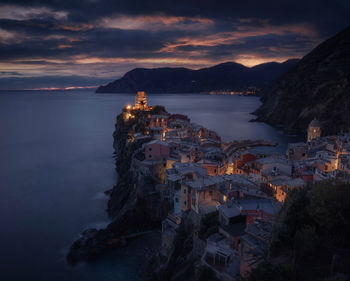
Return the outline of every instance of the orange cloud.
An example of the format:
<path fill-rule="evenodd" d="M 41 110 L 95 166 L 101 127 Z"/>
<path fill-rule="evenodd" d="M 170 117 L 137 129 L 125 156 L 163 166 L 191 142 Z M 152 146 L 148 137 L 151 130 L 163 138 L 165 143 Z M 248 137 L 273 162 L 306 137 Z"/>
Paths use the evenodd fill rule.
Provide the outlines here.
<path fill-rule="evenodd" d="M 72 46 L 73 45 L 69 45 L 61 44 L 62 45 L 58 45 L 58 48 L 62 49 L 67 48 L 71 48 Z"/>
<path fill-rule="evenodd" d="M 58 29 L 62 29 L 72 31 L 85 31 L 93 28 L 95 27 L 91 24 L 82 24 L 78 25 L 58 25 L 57 27 Z"/>
<path fill-rule="evenodd" d="M 274 26 L 269 24 L 265 24 L 260 27 L 244 26 L 238 26 L 237 31 L 229 32 L 222 32 L 205 36 L 185 37 L 180 38 L 174 42 L 169 42 L 166 47 L 163 48 L 158 52 L 173 53 L 179 52 L 178 47 L 185 46 L 202 46 L 209 47 L 221 45 L 241 44 L 245 43 L 244 39 L 248 37 L 261 36 L 272 34 L 282 35 L 289 32 L 294 33 L 313 38 L 318 38 L 318 33 L 313 25 L 307 24 L 286 25 L 278 26 Z"/>

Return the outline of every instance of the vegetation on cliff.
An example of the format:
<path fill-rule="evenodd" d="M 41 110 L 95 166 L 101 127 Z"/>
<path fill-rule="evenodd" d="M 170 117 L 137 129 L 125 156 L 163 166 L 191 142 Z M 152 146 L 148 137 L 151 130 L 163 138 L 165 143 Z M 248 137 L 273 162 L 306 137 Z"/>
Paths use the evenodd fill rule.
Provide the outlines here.
<path fill-rule="evenodd" d="M 269 255 L 267 261 L 259 265 L 251 274 L 249 281 L 272 280 L 324 280 L 331 277 L 341 276 L 344 274 L 350 276 L 350 184 L 343 183 L 335 181 L 320 182 L 311 188 L 297 189 L 292 191 L 287 197 L 286 201 L 281 210 L 273 231 Z"/>
<path fill-rule="evenodd" d="M 308 125 L 311 120 L 316 117 L 321 121 L 323 134 L 334 134 L 344 131 L 349 131 L 350 127 L 350 26 L 333 37 L 322 43 L 300 61 L 285 74 L 264 93 L 262 98 L 263 104 L 255 113 L 258 121 L 262 121 L 274 125 L 281 126 L 289 133 L 305 133 Z"/>

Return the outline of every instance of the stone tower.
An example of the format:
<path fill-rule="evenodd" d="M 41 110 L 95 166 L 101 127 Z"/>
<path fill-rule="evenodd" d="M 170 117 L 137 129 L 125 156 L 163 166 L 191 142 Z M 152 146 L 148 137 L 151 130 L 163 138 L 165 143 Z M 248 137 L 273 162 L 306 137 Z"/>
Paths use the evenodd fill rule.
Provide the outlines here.
<path fill-rule="evenodd" d="M 146 110 L 148 108 L 147 101 L 146 93 L 143 91 L 138 91 L 135 100 L 135 109 L 142 110 Z"/>
<path fill-rule="evenodd" d="M 307 134 L 307 141 L 310 142 L 312 140 L 321 136 L 321 126 L 319 121 L 315 118 L 310 122 L 310 123 L 308 127 Z"/>

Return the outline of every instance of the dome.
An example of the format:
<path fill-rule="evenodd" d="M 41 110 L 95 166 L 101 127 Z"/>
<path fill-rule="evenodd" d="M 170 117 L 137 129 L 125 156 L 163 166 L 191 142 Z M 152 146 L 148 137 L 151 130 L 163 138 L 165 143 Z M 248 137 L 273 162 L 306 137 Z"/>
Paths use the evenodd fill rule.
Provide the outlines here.
<path fill-rule="evenodd" d="M 321 125 L 319 121 L 315 118 L 310 122 L 309 127 L 321 127 Z"/>

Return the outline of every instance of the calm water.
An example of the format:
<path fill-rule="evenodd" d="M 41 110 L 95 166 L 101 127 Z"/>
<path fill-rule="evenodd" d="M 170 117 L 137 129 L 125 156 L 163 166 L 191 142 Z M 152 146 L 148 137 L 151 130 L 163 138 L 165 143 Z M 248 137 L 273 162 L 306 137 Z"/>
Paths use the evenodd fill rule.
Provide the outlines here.
<path fill-rule="evenodd" d="M 124 105 L 133 102 L 134 95 L 95 94 L 91 92 L 46 92 L 42 93 L 28 92 L 2 92 L 0 98 L 0 281 L 43 280 L 47 281 L 64 280 L 104 280 L 139 280 L 143 257 L 148 243 L 137 242 L 127 249 L 118 249 L 98 261 L 73 267 L 66 266 L 64 254 L 69 246 L 82 230 L 89 227 L 103 227 L 109 222 L 105 212 L 107 199 L 102 192 L 112 187 L 116 180 L 112 146 L 112 135 L 116 116 Z M 153 95 L 149 97 L 149 104 L 162 104 L 171 112 L 188 114 L 193 121 L 215 130 L 226 140 L 263 138 L 278 141 L 282 144 L 276 150 L 284 151 L 287 141 L 294 141 L 284 136 L 268 125 L 248 122 L 252 117 L 249 113 L 256 109 L 260 103 L 258 98 L 251 97 L 195 95 Z"/>

